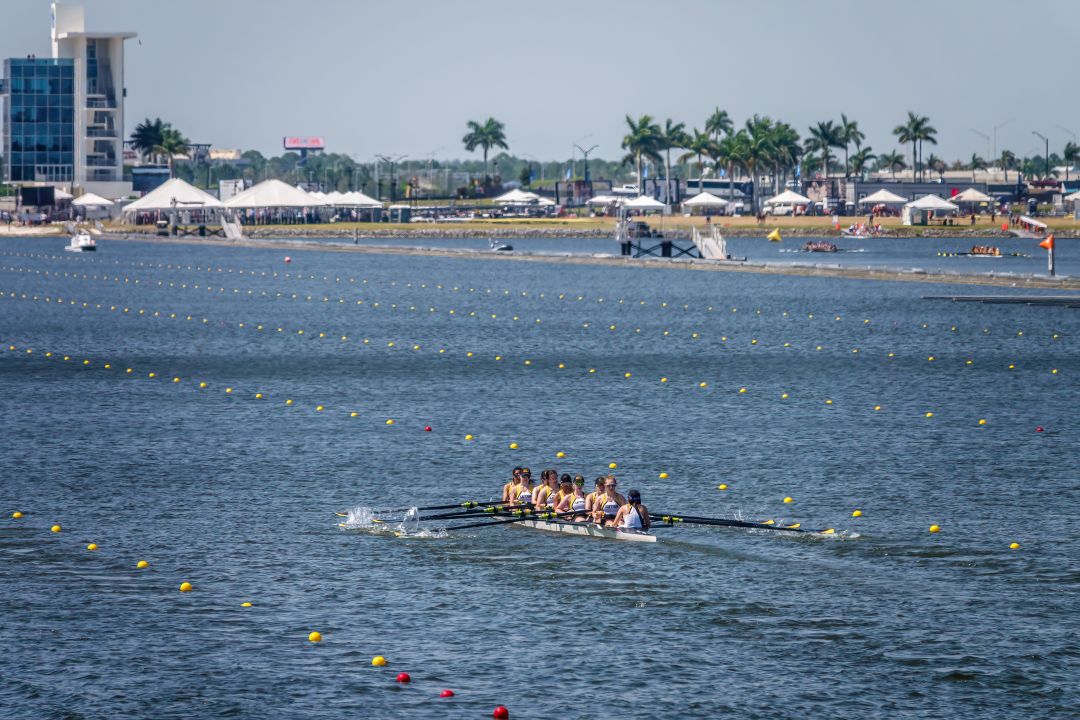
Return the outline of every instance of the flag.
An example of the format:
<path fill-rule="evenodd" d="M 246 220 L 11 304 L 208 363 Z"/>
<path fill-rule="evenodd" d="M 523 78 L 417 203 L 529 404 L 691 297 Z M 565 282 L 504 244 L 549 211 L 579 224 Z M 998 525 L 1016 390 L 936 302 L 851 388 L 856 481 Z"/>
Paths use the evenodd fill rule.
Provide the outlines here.
<path fill-rule="evenodd" d="M 567 165 L 566 168 L 565 174 L 565 178 L 567 181 L 571 180 L 572 176 L 572 169 L 570 165 Z"/>
<path fill-rule="evenodd" d="M 1048 251 L 1052 251 L 1054 248 L 1054 236 L 1051 232 L 1044 241 L 1040 242 L 1039 246 L 1048 250 Z"/>

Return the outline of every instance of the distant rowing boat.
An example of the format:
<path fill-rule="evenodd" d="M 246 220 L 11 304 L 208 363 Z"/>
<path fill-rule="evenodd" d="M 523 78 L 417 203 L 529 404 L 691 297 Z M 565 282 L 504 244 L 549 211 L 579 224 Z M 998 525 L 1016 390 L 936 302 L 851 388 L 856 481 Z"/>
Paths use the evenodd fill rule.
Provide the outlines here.
<path fill-rule="evenodd" d="M 557 521 L 524 520 L 513 524 L 520 526 L 550 532 L 563 533 L 624 541 L 645 542 L 657 542 L 656 536 L 642 531 L 605 527 L 601 527 L 591 523 L 580 523 Z"/>

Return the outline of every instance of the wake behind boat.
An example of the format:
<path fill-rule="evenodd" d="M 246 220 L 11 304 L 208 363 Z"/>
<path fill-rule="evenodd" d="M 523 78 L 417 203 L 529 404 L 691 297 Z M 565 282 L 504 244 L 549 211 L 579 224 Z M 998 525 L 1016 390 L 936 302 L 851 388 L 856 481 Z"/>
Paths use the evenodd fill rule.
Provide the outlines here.
<path fill-rule="evenodd" d="M 69 243 L 64 249 L 69 252 L 92 252 L 96 251 L 96 243 L 93 237 L 88 233 L 84 231 L 77 231 L 70 239 Z"/>

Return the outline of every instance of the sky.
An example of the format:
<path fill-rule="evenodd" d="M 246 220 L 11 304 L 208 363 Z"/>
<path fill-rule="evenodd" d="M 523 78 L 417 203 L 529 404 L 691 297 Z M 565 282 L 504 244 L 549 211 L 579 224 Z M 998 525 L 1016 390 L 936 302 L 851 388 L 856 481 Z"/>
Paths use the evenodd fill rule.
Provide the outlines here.
<path fill-rule="evenodd" d="M 505 123 L 511 153 L 540 160 L 566 160 L 574 143 L 599 146 L 592 157 L 619 159 L 626 115 L 648 114 L 700 128 L 714 107 L 726 109 L 739 124 L 755 112 L 786 121 L 805 137 L 810 124 L 845 114 L 858 122 L 874 152 L 900 149 L 891 131 L 911 110 L 931 118 L 940 146 L 926 149 L 949 161 L 992 154 L 984 135 L 997 134 L 997 147 L 1023 155 L 1042 154 L 1043 143 L 1031 131 L 1046 135 L 1057 152 L 1080 131 L 1080 104 L 1075 63 L 1080 47 L 1080 3 L 1075 0 L 858 2 L 843 0 L 808 2 L 697 0 L 411 0 L 406 3 L 353 0 L 85 0 L 88 30 L 138 32 L 126 48 L 127 133 L 144 117 L 160 117 L 178 127 L 191 141 L 280 155 L 284 135 L 323 135 L 328 149 L 368 161 L 377 154 L 443 158 L 470 157 L 460 143 L 468 121 L 493 117 Z M 50 0 L 2 0 L 0 56 L 50 55 Z"/>

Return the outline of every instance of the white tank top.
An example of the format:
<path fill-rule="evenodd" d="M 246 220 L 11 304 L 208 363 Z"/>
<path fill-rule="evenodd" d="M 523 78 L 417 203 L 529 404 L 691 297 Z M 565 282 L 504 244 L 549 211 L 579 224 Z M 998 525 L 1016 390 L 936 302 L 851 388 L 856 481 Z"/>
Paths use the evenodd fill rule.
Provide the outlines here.
<path fill-rule="evenodd" d="M 630 511 L 623 516 L 622 527 L 628 529 L 634 529 L 638 530 L 642 529 L 642 519 L 636 507 L 632 506 L 631 507 Z"/>
<path fill-rule="evenodd" d="M 586 504 L 586 499 L 583 497 L 575 497 L 571 505 L 571 509 L 576 512 L 584 512 Z"/>
<path fill-rule="evenodd" d="M 525 504 L 530 504 L 532 501 L 532 490 L 528 488 L 523 488 L 518 495 L 517 498 L 518 503 Z"/>
<path fill-rule="evenodd" d="M 608 499 L 605 503 L 603 507 L 603 511 L 606 516 L 614 516 L 618 513 L 619 505 L 617 501 L 613 499 Z"/>
<path fill-rule="evenodd" d="M 555 491 L 549 491 L 546 498 L 546 505 L 549 509 L 555 507 Z"/>

